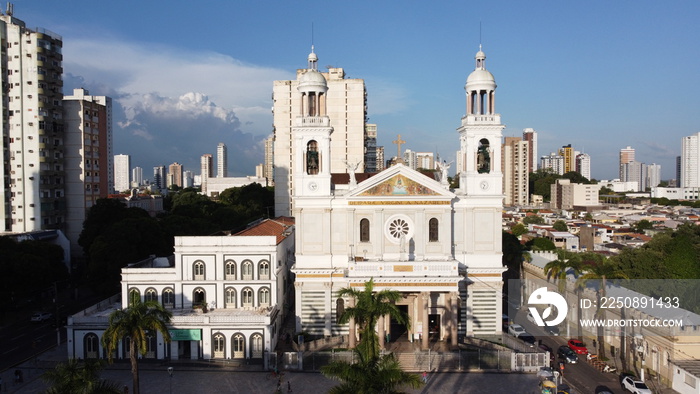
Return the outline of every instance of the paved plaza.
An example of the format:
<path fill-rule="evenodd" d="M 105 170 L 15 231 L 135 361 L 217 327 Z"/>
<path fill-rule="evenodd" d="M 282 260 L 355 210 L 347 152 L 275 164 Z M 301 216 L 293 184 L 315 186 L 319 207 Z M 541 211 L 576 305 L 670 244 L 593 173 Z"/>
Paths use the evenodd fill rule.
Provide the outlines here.
<path fill-rule="evenodd" d="M 166 367 L 160 364 L 141 363 L 140 367 L 141 393 L 148 394 L 218 393 L 275 393 L 279 381 L 271 373 L 260 371 L 257 365 L 254 370 L 241 371 L 238 367 L 216 365 L 209 367 L 205 366 L 175 365 L 173 377 L 169 377 Z M 427 385 L 418 390 L 406 390 L 410 394 L 425 393 L 521 393 L 526 394 L 537 393 L 537 379 L 535 374 L 468 373 L 437 373 L 431 374 Z M 66 359 L 66 349 L 62 349 L 50 351 L 39 356 L 38 360 L 27 361 L 18 368 L 23 371 L 24 383 L 14 385 L 12 379 L 14 370 L 8 370 L 0 374 L 3 382 L 2 393 L 41 393 L 48 387 L 40 378 L 41 373 L 57 363 Z M 281 383 L 282 393 L 286 393 L 288 381 L 294 393 L 306 393 L 319 394 L 325 393 L 338 383 L 328 379 L 318 373 L 308 372 L 287 372 L 282 375 Z M 110 366 L 102 372 L 102 377 L 130 387 L 132 383 L 129 364 L 122 362 Z"/>

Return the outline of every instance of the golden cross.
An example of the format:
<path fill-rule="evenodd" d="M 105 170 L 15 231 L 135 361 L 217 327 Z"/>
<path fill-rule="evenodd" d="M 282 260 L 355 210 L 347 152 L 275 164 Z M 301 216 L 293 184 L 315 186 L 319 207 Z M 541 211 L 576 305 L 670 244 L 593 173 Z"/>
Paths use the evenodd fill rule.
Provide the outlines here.
<path fill-rule="evenodd" d="M 392 143 L 397 144 L 397 158 L 400 159 L 401 157 L 401 145 L 407 142 L 403 140 L 402 141 L 400 133 L 399 135 L 398 133 L 396 140 L 392 141 Z"/>

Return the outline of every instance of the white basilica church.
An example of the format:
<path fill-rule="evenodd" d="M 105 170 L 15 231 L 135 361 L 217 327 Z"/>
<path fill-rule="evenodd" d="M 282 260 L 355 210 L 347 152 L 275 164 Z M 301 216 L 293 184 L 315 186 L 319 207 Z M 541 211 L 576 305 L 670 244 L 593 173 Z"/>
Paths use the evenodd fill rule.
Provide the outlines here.
<path fill-rule="evenodd" d="M 336 320 L 352 300 L 336 297 L 338 289 L 349 287 L 363 288 L 365 283 L 373 278 L 376 290 L 391 289 L 404 294 L 398 306 L 410 316 L 409 340 L 417 340 L 426 349 L 430 337 L 456 344 L 464 335 L 497 334 L 501 332 L 503 270 L 501 244 L 501 215 L 503 200 L 500 143 L 503 126 L 495 109 L 495 78 L 485 67 L 485 54 L 480 49 L 475 56 L 476 64 L 466 83 L 466 112 L 457 131 L 460 145 L 459 189 L 450 189 L 446 178 L 447 168 L 443 168 L 441 182 L 398 163 L 360 182 L 356 181 L 352 166 L 348 164 L 349 180 L 347 185 L 334 184 L 330 168 L 333 130 L 326 108 L 327 82 L 317 68 L 317 56 L 311 52 L 307 71 L 298 74 L 298 93 L 302 108 L 291 128 L 291 147 L 275 146 L 275 150 L 287 148 L 292 156 L 292 168 L 283 168 L 283 173 L 291 174 L 293 209 L 296 227 L 295 261 L 291 271 L 295 274 L 296 330 L 323 336 L 350 334 L 351 345 L 356 333 L 355 324 L 339 325 Z M 394 335 L 406 332 L 388 320 L 379 322 L 379 336 L 382 344 L 387 333 Z"/>

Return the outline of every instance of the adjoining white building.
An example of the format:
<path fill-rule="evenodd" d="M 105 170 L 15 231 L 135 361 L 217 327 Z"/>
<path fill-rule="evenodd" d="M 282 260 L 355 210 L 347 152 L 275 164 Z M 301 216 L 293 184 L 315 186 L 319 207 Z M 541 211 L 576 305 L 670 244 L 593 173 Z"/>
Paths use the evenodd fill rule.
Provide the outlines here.
<path fill-rule="evenodd" d="M 130 155 L 123 154 L 119 154 L 114 156 L 114 189 L 117 193 L 126 191 L 130 189 Z"/>
<path fill-rule="evenodd" d="M 554 209 L 561 209 L 568 210 L 573 209 L 578 206 L 594 206 L 599 205 L 599 191 L 601 186 L 598 184 L 581 184 L 573 183 L 568 179 L 557 179 L 555 183 L 550 186 L 551 194 L 551 207 Z"/>
<path fill-rule="evenodd" d="M 217 147 L 217 173 L 216 178 L 224 178 L 228 176 L 228 169 L 227 148 L 224 143 L 219 143 Z"/>
<path fill-rule="evenodd" d="M 680 172 L 680 187 L 700 187 L 700 131 L 694 135 L 683 137 L 681 141 Z"/>
<path fill-rule="evenodd" d="M 122 269 L 122 290 L 121 295 L 69 317 L 67 327 L 68 358 L 87 359 L 106 358 L 107 354 L 101 344 L 101 338 L 108 324 L 108 317 L 114 310 L 128 306 L 130 300 L 137 297 L 144 301 L 157 301 L 174 314 L 168 329 L 173 340 L 168 344 L 164 342 L 160 332 L 149 337 L 145 359 L 231 359 L 262 360 L 266 353 L 274 350 L 280 338 L 285 311 L 283 307 L 288 293 L 292 288 L 288 268 L 293 261 L 294 249 L 294 221 L 290 218 L 281 217 L 276 219 L 267 219 L 235 235 L 188 237 L 175 237 L 175 255 L 170 258 L 151 258 Z M 128 341 L 121 341 L 116 355 L 116 359 L 128 359 Z"/>

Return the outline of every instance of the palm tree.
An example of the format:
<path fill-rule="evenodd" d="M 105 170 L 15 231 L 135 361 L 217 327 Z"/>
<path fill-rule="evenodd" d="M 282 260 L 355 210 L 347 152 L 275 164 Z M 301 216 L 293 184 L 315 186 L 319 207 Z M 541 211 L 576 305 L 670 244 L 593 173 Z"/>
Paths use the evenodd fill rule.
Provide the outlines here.
<path fill-rule="evenodd" d="M 398 361 L 393 354 L 379 355 L 379 349 L 378 338 L 375 329 L 379 317 L 388 315 L 402 324 L 409 325 L 408 317 L 396 307 L 395 302 L 401 298 L 401 293 L 391 290 L 383 290 L 375 293 L 373 278 L 365 283 L 365 289 L 361 291 L 350 288 L 344 288 L 339 291 L 339 296 L 350 296 L 356 299 L 356 306 L 347 308 L 341 316 L 339 322 L 345 324 L 353 317 L 360 328 L 360 341 L 354 351 L 357 356 L 358 362 L 353 364 L 343 361 L 334 361 L 320 369 L 324 376 L 343 382 L 334 388 L 329 392 L 334 394 L 351 393 L 398 393 L 397 388 L 406 385 L 413 388 L 420 388 L 423 383 L 418 375 L 407 373 L 402 370 Z"/>
<path fill-rule="evenodd" d="M 408 318 L 394 303 L 402 298 L 400 292 L 386 289 L 375 293 L 373 289 L 374 285 L 373 278 L 365 283 L 365 287 L 362 291 L 351 288 L 345 288 L 338 290 L 339 297 L 350 296 L 356 299 L 355 307 L 346 308 L 344 312 L 339 319 L 339 323 L 344 324 L 348 323 L 350 319 L 354 318 L 356 324 L 360 325 L 360 341 L 358 345 L 360 351 L 364 353 L 364 357 L 369 360 L 376 359 L 379 354 L 379 345 L 377 333 L 375 331 L 375 327 L 380 317 L 387 315 L 395 319 L 398 323 L 406 325 L 408 329 L 410 325 Z"/>
<path fill-rule="evenodd" d="M 581 265 L 583 274 L 577 280 L 577 287 L 581 288 L 585 286 L 585 282 L 591 280 L 600 280 L 600 288 L 597 293 L 598 299 L 596 303 L 596 316 L 601 317 L 601 311 L 604 318 L 605 311 L 600 308 L 600 299 L 606 296 L 607 279 L 628 279 L 628 276 L 615 264 L 606 257 L 595 253 L 586 253 L 583 257 L 584 259 Z M 598 327 L 598 344 L 600 357 L 605 357 L 605 349 L 603 341 L 603 327 Z"/>
<path fill-rule="evenodd" d="M 112 357 L 120 340 L 129 337 L 129 350 L 133 383 L 132 394 L 139 394 L 139 380 L 137 350 L 142 356 L 146 353 L 149 334 L 160 332 L 166 344 L 170 342 L 170 336 L 167 326 L 172 317 L 172 313 L 155 301 L 149 301 L 143 302 L 134 298 L 126 309 L 118 310 L 111 313 L 109 317 L 109 325 L 102 337 L 102 343 L 108 354 L 108 360 L 112 363 Z"/>
<path fill-rule="evenodd" d="M 557 250 L 558 258 L 554 260 L 547 263 L 544 268 L 544 272 L 547 276 L 547 279 L 556 278 L 559 292 L 563 295 L 566 287 L 566 280 L 569 268 L 573 270 L 574 275 L 577 275 L 580 271 L 580 261 L 577 254 L 570 253 L 564 250 Z"/>
<path fill-rule="evenodd" d="M 52 386 L 45 393 L 50 394 L 120 394 L 122 392 L 118 384 L 114 382 L 99 379 L 99 373 L 102 368 L 100 361 L 87 361 L 81 364 L 77 359 L 69 359 L 67 363 L 60 363 L 56 365 L 54 369 L 46 372 L 42 375 L 42 379 Z"/>
<path fill-rule="evenodd" d="M 403 386 L 408 386 L 412 388 L 420 388 L 423 384 L 419 375 L 405 372 L 401 369 L 400 364 L 392 353 L 384 355 L 374 359 L 367 359 L 360 350 L 354 349 L 358 357 L 358 362 L 353 364 L 342 361 L 334 361 L 320 369 L 322 374 L 329 378 L 341 381 L 341 384 L 332 388 L 328 394 L 347 394 L 398 393 L 397 388 Z"/>

